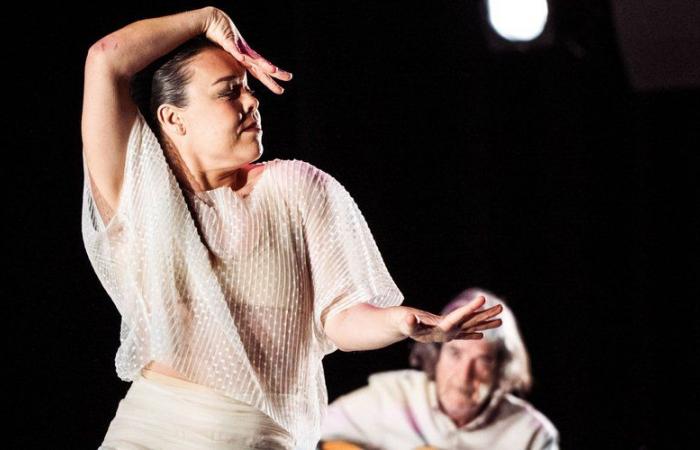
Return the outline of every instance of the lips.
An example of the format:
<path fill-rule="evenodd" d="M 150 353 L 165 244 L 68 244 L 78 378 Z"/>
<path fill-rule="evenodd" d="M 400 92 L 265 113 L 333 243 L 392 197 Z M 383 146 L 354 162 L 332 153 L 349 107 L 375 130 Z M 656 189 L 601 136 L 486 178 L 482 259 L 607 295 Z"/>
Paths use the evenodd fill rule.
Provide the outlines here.
<path fill-rule="evenodd" d="M 245 131 L 260 130 L 260 126 L 258 121 L 252 121 L 243 125 L 241 132 Z"/>

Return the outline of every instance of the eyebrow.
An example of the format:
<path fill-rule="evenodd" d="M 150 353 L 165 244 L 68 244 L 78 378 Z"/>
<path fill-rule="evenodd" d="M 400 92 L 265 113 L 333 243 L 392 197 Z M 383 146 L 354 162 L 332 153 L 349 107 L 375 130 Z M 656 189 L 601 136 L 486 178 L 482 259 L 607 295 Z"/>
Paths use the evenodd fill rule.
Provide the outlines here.
<path fill-rule="evenodd" d="M 242 81 L 242 77 L 240 75 L 235 74 L 231 75 L 228 75 L 220 78 L 215 81 L 210 85 L 213 86 L 221 82 L 230 80 L 235 79 L 239 79 L 237 80 Z"/>

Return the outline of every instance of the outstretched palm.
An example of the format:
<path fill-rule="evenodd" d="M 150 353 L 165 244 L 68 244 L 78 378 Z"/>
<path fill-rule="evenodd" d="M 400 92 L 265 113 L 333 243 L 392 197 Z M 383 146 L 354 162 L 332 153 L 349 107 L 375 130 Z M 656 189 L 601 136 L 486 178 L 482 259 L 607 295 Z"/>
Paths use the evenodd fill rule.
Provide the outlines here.
<path fill-rule="evenodd" d="M 213 7 L 208 7 L 209 14 L 204 31 L 205 36 L 210 40 L 219 44 L 223 49 L 227 51 L 253 75 L 274 93 L 281 94 L 284 90 L 273 78 L 284 81 L 291 80 L 292 74 L 276 66 L 263 57 L 249 46 L 229 16 L 220 9 Z"/>
<path fill-rule="evenodd" d="M 502 311 L 502 305 L 497 305 L 484 310 L 479 310 L 486 301 L 482 295 L 469 303 L 443 316 L 437 315 L 414 308 L 409 308 L 401 327 L 403 334 L 417 341 L 426 343 L 435 342 L 447 342 L 454 339 L 480 339 L 483 335 L 481 331 L 498 327 L 502 324 L 500 319 L 492 319 Z"/>

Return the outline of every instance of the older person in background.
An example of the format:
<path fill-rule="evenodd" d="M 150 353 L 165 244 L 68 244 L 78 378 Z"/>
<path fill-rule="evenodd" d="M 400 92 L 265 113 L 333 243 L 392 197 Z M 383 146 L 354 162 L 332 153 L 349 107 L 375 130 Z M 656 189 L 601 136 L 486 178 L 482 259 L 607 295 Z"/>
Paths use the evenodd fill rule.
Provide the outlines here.
<path fill-rule="evenodd" d="M 420 369 L 397 370 L 370 375 L 368 385 L 338 398 L 331 404 L 323 425 L 321 449 L 353 448 L 397 450 L 425 448 L 446 449 L 542 449 L 553 450 L 559 448 L 558 432 L 551 422 L 521 396 L 529 392 L 532 382 L 528 353 L 520 334 L 514 315 L 503 300 L 482 289 L 470 288 L 461 293 L 442 310 L 443 315 L 482 295 L 488 300 L 486 305 L 503 304 L 502 327 L 484 331 L 483 340 L 453 340 L 446 343 L 414 343 L 410 357 L 411 365 Z"/>

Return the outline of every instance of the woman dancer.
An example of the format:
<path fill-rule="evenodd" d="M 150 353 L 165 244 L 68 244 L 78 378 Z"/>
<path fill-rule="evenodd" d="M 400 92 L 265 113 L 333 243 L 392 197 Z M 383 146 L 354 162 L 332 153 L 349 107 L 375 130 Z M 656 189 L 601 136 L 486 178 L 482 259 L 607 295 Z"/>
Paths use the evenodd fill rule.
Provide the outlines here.
<path fill-rule="evenodd" d="M 403 297 L 390 276 L 360 210 L 344 187 L 332 176 L 304 161 L 279 159 L 255 164 L 262 154 L 260 104 L 248 84 L 248 72 L 278 95 L 284 90 L 275 80 L 291 81 L 292 75 L 272 64 L 249 47 L 228 15 L 217 8 L 209 7 L 166 16 L 136 21 L 98 40 L 87 53 L 82 124 L 84 178 L 82 231 L 88 255 L 97 275 L 123 318 L 115 367 L 120 378 L 132 382 L 105 435 L 101 448 L 313 449 L 320 437 L 320 424 L 328 402 L 321 358 L 338 348 L 345 351 L 379 349 L 408 337 L 424 343 L 483 337 L 480 331 L 499 326 L 499 306 L 483 310 L 483 297 L 443 317 L 401 305 Z"/>

